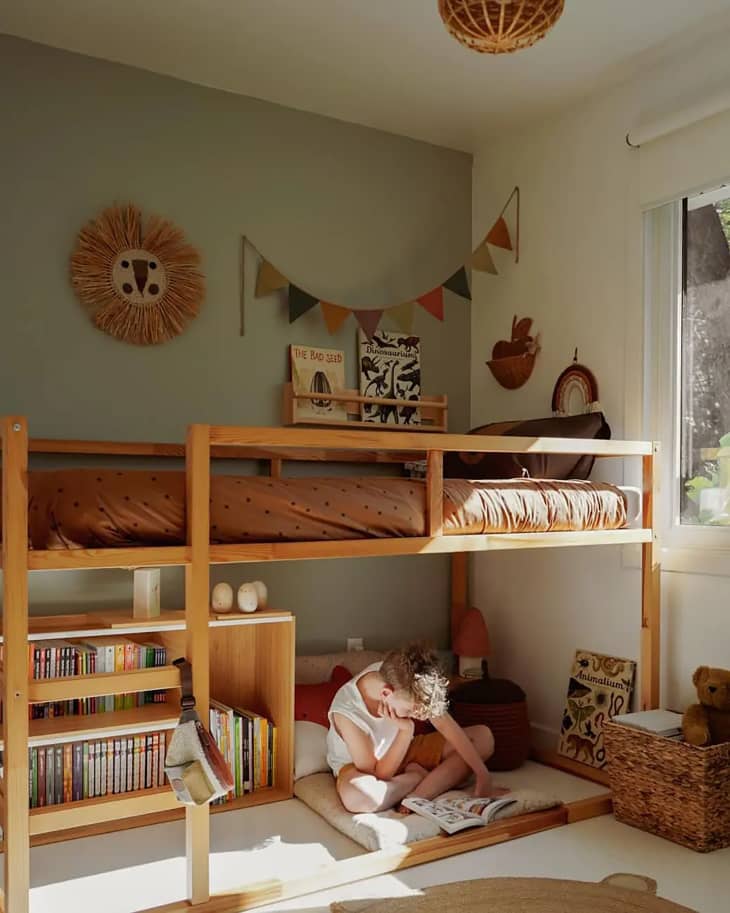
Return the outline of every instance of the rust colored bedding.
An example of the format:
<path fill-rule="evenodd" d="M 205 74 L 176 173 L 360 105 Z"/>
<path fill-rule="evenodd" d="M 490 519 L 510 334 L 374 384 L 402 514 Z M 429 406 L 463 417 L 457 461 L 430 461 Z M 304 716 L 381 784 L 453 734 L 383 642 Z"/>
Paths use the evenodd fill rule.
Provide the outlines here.
<path fill-rule="evenodd" d="M 237 477 L 213 475 L 211 479 L 211 542 L 218 543 L 305 541 L 418 536 L 425 535 L 425 483 L 402 478 L 297 478 Z M 29 473 L 29 540 L 33 549 L 92 548 L 144 545 L 173 545 L 185 542 L 185 478 L 182 472 L 159 471 L 63 470 Z M 626 502 L 620 490 L 607 484 L 578 481 L 542 481 L 523 479 L 494 481 L 444 480 L 444 534 L 616 529 L 626 524 Z"/>

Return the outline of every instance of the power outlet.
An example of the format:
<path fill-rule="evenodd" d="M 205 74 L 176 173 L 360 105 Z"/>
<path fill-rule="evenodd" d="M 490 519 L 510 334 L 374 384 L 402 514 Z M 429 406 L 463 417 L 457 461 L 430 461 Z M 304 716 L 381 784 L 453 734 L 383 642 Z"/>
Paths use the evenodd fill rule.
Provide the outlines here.
<path fill-rule="evenodd" d="M 347 652 L 363 651 L 364 649 L 363 638 L 347 638 Z"/>

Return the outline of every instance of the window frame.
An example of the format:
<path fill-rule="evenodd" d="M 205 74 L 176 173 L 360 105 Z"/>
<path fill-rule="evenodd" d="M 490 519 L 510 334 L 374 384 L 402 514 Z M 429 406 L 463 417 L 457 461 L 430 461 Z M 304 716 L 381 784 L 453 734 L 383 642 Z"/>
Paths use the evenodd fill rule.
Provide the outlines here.
<path fill-rule="evenodd" d="M 644 351 L 645 425 L 647 437 L 661 442 L 659 501 L 657 505 L 657 530 L 660 542 L 662 565 L 667 570 L 730 576 L 730 527 L 711 527 L 680 523 L 682 374 L 682 319 L 685 289 L 685 254 L 687 198 L 671 202 L 644 214 Z M 723 197 L 730 197 L 730 188 L 726 188 Z"/>

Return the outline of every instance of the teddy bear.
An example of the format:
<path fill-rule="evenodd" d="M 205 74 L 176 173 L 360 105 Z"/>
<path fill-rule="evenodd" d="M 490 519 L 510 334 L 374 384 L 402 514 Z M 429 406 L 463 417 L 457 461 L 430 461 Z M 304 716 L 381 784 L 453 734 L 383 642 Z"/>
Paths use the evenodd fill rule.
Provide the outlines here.
<path fill-rule="evenodd" d="M 693 682 L 696 688 L 700 703 L 691 705 L 683 715 L 682 727 L 685 741 L 697 746 L 705 746 L 730 741 L 730 670 L 700 666 L 693 675 Z"/>

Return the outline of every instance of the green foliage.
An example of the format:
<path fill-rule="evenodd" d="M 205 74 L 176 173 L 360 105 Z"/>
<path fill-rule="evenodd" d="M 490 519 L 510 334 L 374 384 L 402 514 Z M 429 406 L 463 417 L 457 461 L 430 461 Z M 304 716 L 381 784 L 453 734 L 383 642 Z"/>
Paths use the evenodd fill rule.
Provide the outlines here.
<path fill-rule="evenodd" d="M 713 473 L 713 478 L 709 479 L 704 476 L 697 476 L 685 482 L 685 486 L 688 498 L 694 503 L 698 505 L 700 498 L 700 492 L 704 489 L 716 487 L 717 483 L 717 474 Z"/>
<path fill-rule="evenodd" d="M 715 204 L 715 209 L 718 214 L 725 236 L 730 245 L 730 198 L 720 201 Z"/>

